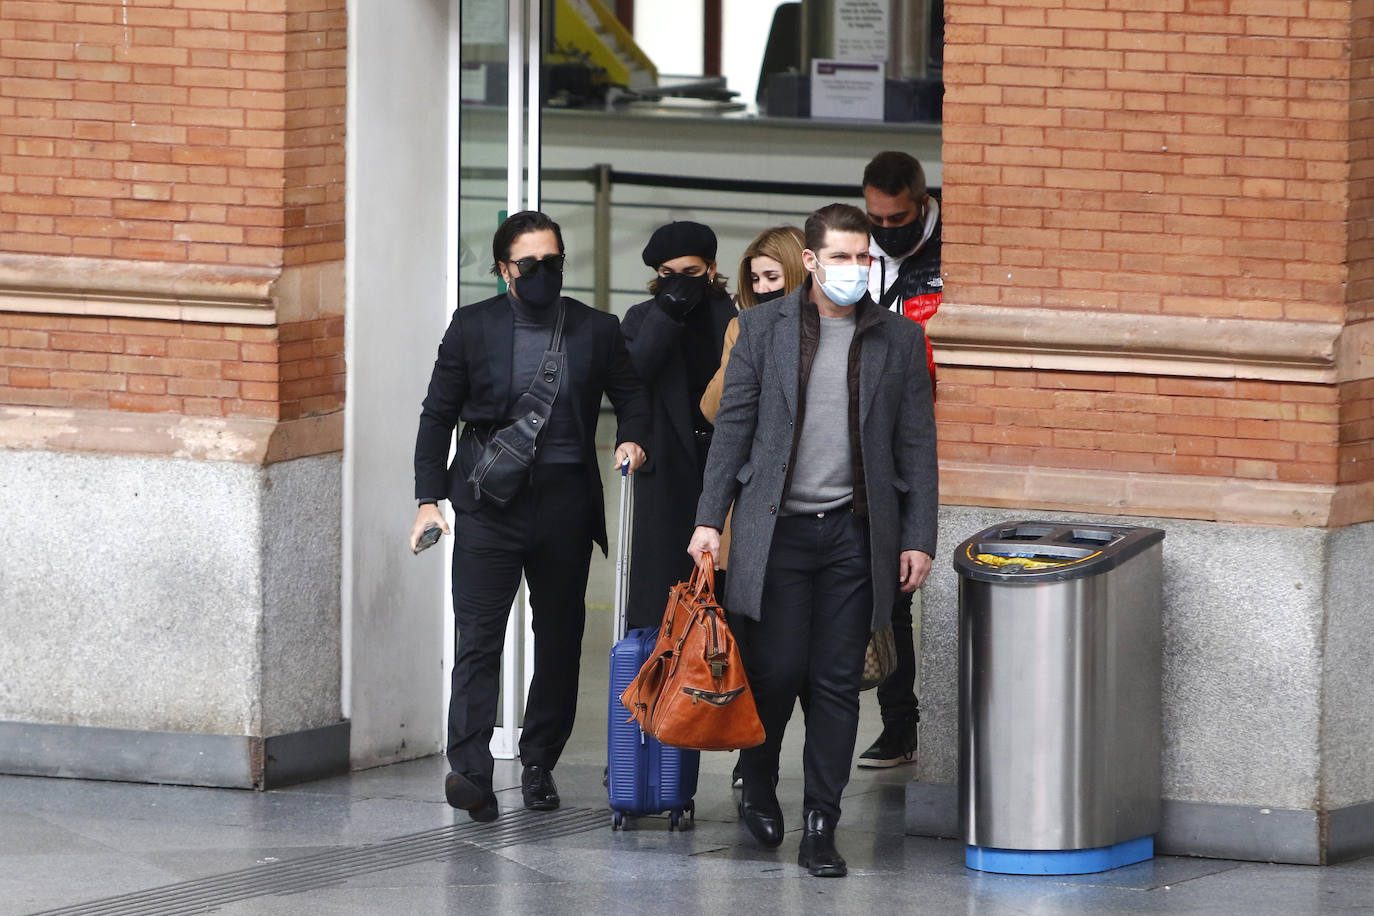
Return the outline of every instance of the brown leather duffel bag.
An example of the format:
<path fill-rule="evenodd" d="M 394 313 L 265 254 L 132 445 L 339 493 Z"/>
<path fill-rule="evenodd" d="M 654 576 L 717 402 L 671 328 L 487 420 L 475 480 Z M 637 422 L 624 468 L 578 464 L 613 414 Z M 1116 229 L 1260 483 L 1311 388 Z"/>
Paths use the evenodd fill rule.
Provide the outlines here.
<path fill-rule="evenodd" d="M 655 648 L 636 677 L 621 695 L 622 702 L 645 732 L 668 746 L 700 750 L 730 750 L 756 746 L 764 741 L 764 733 L 735 640 L 726 623 L 723 610 L 714 600 L 714 562 L 708 553 L 688 581 L 676 584 L 671 590 Z"/>

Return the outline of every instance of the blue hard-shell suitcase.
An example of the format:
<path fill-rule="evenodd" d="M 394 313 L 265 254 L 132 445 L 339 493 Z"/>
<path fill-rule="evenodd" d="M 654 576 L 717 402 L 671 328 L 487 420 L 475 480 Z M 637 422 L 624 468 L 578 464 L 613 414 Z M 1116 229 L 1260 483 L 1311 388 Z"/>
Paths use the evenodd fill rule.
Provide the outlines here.
<path fill-rule="evenodd" d="M 630 566 L 629 544 L 633 509 L 633 485 L 626 468 L 622 466 L 618 548 L 615 591 L 615 639 L 610 655 L 607 788 L 614 829 L 622 828 L 625 817 L 668 813 L 670 829 L 677 829 L 685 815 L 691 818 L 695 812 L 693 798 L 697 786 L 700 752 L 668 747 L 644 733 L 619 699 L 653 651 L 658 634 L 658 627 L 636 629 L 627 633 L 625 604 Z"/>

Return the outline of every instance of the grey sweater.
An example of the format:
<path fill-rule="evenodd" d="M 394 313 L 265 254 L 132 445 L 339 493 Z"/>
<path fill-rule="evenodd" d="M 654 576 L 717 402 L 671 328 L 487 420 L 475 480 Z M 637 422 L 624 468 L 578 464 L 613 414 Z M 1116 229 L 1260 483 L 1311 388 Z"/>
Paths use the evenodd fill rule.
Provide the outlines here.
<path fill-rule="evenodd" d="M 818 513 L 840 508 L 852 502 L 854 481 L 849 433 L 848 359 L 856 323 L 853 311 L 841 318 L 820 317 L 820 340 L 805 392 L 805 413 L 795 456 L 790 489 L 783 499 L 783 515 Z"/>

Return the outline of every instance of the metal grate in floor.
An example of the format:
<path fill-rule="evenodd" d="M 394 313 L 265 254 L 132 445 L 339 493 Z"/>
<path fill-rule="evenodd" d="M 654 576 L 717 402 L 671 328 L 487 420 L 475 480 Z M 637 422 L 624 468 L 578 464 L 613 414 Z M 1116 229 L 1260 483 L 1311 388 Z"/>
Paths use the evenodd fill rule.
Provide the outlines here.
<path fill-rule="evenodd" d="M 292 894 L 338 884 L 351 877 L 429 861 L 453 859 L 569 835 L 609 829 L 609 815 L 603 810 L 569 808 L 550 813 L 519 810 L 505 815 L 493 825 L 467 823 L 426 831 L 356 848 L 335 850 L 256 866 L 219 875 L 169 885 L 34 914 L 38 916 L 175 916 L 212 912 L 228 904 L 265 896 Z"/>

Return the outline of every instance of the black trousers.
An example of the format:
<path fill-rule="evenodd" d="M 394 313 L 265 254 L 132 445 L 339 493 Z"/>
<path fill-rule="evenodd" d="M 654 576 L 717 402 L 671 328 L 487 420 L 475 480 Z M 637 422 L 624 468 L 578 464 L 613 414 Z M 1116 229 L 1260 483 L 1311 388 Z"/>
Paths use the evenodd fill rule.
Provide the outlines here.
<path fill-rule="evenodd" d="M 892 612 L 892 627 L 896 648 L 896 666 L 891 675 L 876 688 L 883 724 L 895 726 L 912 726 L 919 720 L 919 705 L 915 690 L 916 668 L 913 629 L 913 593 L 904 593 L 899 590 L 896 595 Z"/>
<path fill-rule="evenodd" d="M 581 642 L 585 623 L 585 597 L 592 544 L 594 507 L 587 491 L 585 470 L 580 464 L 537 467 L 533 481 L 504 509 L 489 507 L 456 514 L 452 577 L 457 644 L 449 708 L 447 756 L 452 770 L 490 781 L 494 765 L 490 744 L 497 716 L 501 659 L 508 616 L 523 572 L 528 584 L 534 636 L 534 669 L 527 698 L 519 751 L 523 764 L 552 768 L 557 762 L 573 728 L 576 709 Z"/>
<path fill-rule="evenodd" d="M 746 797 L 771 787 L 777 777 L 782 739 L 796 699 L 806 694 L 804 768 L 804 807 L 839 817 L 841 795 L 849 779 L 859 719 L 859 696 L 864 654 L 870 634 L 873 606 L 867 524 L 847 509 L 825 514 L 783 517 L 777 520 L 766 572 L 760 621 L 733 618 L 731 625 L 739 634 L 745 665 L 766 736 L 762 746 L 741 751 L 740 763 Z"/>

